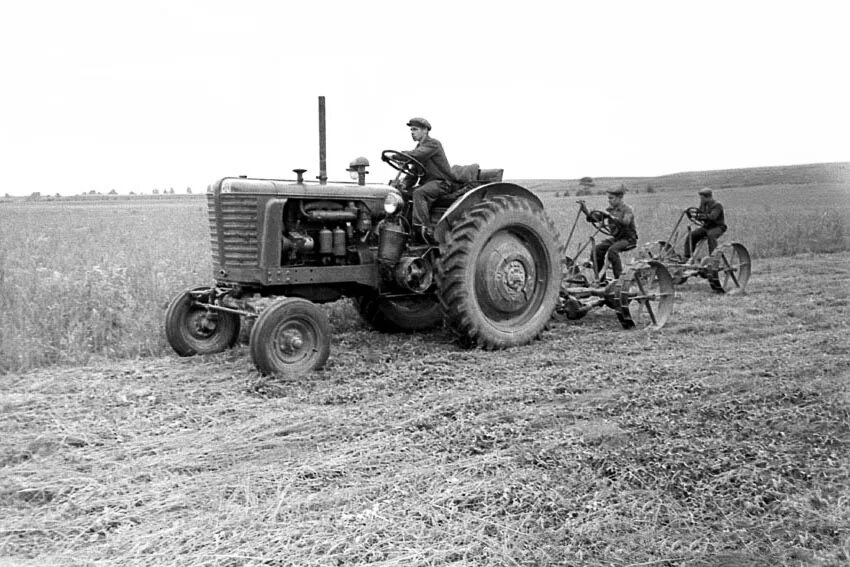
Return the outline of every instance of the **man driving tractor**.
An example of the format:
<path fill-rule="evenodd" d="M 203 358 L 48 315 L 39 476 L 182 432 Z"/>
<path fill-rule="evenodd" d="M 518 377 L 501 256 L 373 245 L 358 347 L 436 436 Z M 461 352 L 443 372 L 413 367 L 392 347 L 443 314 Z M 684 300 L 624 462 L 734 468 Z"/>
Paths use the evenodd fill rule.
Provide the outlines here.
<path fill-rule="evenodd" d="M 411 136 L 417 143 L 416 147 L 412 150 L 397 155 L 417 159 L 424 167 L 424 173 L 419 186 L 413 190 L 413 221 L 414 229 L 427 241 L 433 241 L 433 229 L 430 219 L 431 204 L 441 196 L 450 192 L 458 182 L 452 173 L 450 164 L 440 141 L 430 136 L 431 125 L 428 120 L 420 117 L 413 117 L 405 124 L 410 127 Z"/>

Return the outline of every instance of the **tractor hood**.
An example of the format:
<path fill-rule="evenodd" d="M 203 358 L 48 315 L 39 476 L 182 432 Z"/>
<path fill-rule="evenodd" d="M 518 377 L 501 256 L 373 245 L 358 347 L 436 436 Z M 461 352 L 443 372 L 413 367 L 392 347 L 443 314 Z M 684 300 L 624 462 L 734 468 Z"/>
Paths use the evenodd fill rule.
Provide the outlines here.
<path fill-rule="evenodd" d="M 316 182 L 299 182 L 291 180 L 259 179 L 240 177 L 224 177 L 209 186 L 208 192 L 217 194 L 238 193 L 296 198 L 307 198 L 382 201 L 393 188 L 387 184 L 372 184 L 360 185 L 355 182 L 330 182 L 324 185 Z"/>

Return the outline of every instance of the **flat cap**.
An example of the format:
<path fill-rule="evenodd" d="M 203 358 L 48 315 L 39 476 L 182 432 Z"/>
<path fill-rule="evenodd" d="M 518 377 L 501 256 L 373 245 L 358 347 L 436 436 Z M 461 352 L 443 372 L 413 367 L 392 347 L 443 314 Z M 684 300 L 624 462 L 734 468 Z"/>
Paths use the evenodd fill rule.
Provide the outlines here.
<path fill-rule="evenodd" d="M 409 126 L 414 126 L 424 128 L 431 131 L 431 125 L 427 119 L 420 117 L 414 117 L 409 120 L 406 125 Z"/>
<path fill-rule="evenodd" d="M 698 191 L 699 196 L 700 195 L 711 197 L 713 194 L 712 189 L 707 187 L 705 187 Z"/>
<path fill-rule="evenodd" d="M 612 188 L 614 189 L 610 189 L 606 190 L 606 193 L 620 196 L 624 195 L 625 191 L 623 188 Z"/>

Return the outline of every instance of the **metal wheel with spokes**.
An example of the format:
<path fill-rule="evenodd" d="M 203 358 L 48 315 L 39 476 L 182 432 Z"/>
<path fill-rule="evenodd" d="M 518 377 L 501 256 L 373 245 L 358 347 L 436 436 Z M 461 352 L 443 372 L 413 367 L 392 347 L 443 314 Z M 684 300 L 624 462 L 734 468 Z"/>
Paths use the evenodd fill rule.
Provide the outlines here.
<path fill-rule="evenodd" d="M 662 263 L 655 261 L 635 263 L 622 277 L 622 283 L 620 291 L 620 321 L 624 328 L 650 328 L 657 329 L 663 327 L 667 321 L 672 311 L 674 299 L 674 287 L 672 278 L 669 272 Z"/>
<path fill-rule="evenodd" d="M 712 289 L 720 293 L 734 294 L 743 292 L 749 280 L 751 269 L 751 260 L 750 255 L 746 247 L 739 243 L 727 243 L 715 249 L 711 256 L 713 268 L 708 278 Z"/>
<path fill-rule="evenodd" d="M 663 240 L 659 240 L 644 245 L 641 249 L 641 253 L 646 259 L 659 261 L 663 263 L 670 262 L 682 262 L 681 256 L 677 253 L 676 253 L 673 245 Z"/>
<path fill-rule="evenodd" d="M 330 324 L 326 313 L 317 305 L 303 298 L 284 298 L 276 301 L 260 313 L 252 328 L 249 341 L 252 358 L 260 373 L 290 376 L 299 376 L 324 365 L 329 356 L 330 346 Z"/>

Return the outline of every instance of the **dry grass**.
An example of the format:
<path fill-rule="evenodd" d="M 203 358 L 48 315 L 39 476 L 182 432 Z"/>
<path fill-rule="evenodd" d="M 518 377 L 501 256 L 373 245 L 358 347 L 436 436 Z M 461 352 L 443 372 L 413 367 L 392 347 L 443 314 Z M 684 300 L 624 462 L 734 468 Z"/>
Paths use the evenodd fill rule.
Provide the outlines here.
<path fill-rule="evenodd" d="M 202 359 L 156 358 L 7 375 L 0 404 L 0 467 L 4 480 L 0 498 L 0 554 L 12 565 L 218 566 L 223 565 L 508 565 L 643 566 L 796 565 L 836 567 L 850 561 L 850 421 L 848 323 L 850 256 L 843 254 L 759 260 L 746 296 L 716 296 L 698 278 L 682 287 L 672 321 L 659 333 L 621 331 L 611 310 L 599 310 L 581 321 L 554 326 L 537 344 L 501 352 L 459 349 L 446 334 L 383 335 L 362 329 L 346 304 L 335 304 L 333 354 L 326 369 L 296 383 L 262 378 L 252 370 L 245 347 Z"/>

